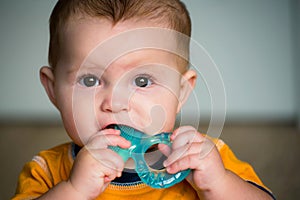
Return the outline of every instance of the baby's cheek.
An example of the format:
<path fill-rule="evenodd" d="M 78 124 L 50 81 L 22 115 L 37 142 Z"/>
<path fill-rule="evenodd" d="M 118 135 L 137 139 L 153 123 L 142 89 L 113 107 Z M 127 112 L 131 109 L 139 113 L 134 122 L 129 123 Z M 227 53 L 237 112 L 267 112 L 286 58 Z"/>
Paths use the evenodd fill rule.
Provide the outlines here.
<path fill-rule="evenodd" d="M 164 106 L 158 105 L 154 105 L 149 111 L 148 115 L 149 117 L 149 121 L 145 129 L 151 133 L 159 133 L 163 131 L 166 123 L 167 123 L 167 111 Z"/>
<path fill-rule="evenodd" d="M 74 90 L 73 97 L 72 95 L 72 100 L 70 103 L 72 116 L 70 116 L 70 119 L 73 119 L 73 129 L 75 129 L 74 133 L 74 137 L 79 138 L 79 140 L 83 143 L 81 144 L 86 144 L 91 135 L 95 134 L 96 133 L 98 129 L 97 130 L 98 125 L 96 117 L 95 107 L 93 106 L 95 103 L 94 95 L 90 93 L 82 92 Z"/>
<path fill-rule="evenodd" d="M 168 132 L 172 130 L 174 126 L 176 117 L 176 113 L 175 109 L 164 106 L 157 104 L 156 104 L 140 115 L 137 119 L 137 121 L 140 121 L 143 127 L 141 127 L 145 132 L 152 135 L 152 134 L 156 134 L 162 132 Z"/>

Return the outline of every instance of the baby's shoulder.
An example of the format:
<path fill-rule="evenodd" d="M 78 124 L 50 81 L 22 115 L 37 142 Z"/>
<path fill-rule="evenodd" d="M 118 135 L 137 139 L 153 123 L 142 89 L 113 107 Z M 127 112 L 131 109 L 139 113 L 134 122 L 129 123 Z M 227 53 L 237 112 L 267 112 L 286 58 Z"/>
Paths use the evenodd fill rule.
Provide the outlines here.
<path fill-rule="evenodd" d="M 56 146 L 49 149 L 40 151 L 39 153 L 32 158 L 32 162 L 39 164 L 43 169 L 51 167 L 50 168 L 54 167 L 55 168 L 63 163 L 68 163 L 68 165 L 73 162 L 72 149 L 73 143 L 69 142 L 67 143 L 61 144 Z"/>
<path fill-rule="evenodd" d="M 38 154 L 40 156 L 56 156 L 60 154 L 63 154 L 67 153 L 67 154 L 71 152 L 73 144 L 72 142 L 68 142 L 68 143 L 61 144 L 53 147 L 49 149 L 40 151 Z"/>

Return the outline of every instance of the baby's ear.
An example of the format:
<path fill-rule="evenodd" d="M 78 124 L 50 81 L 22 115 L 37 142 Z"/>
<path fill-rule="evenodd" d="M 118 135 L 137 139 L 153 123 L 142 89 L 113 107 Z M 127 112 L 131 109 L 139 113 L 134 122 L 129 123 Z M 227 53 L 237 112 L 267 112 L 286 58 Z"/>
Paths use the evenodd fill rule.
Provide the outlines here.
<path fill-rule="evenodd" d="M 55 84 L 54 78 L 55 80 L 54 76 L 53 69 L 49 67 L 45 66 L 43 66 L 40 70 L 40 80 L 48 96 L 52 103 L 56 106 L 56 99 L 54 89 L 54 82 Z"/>
<path fill-rule="evenodd" d="M 178 100 L 179 102 L 177 110 L 177 112 L 179 112 L 181 108 L 187 100 L 190 94 L 194 88 L 196 83 L 197 76 L 196 72 L 192 70 L 189 70 L 183 74 L 181 80 L 181 85 L 180 92 Z"/>

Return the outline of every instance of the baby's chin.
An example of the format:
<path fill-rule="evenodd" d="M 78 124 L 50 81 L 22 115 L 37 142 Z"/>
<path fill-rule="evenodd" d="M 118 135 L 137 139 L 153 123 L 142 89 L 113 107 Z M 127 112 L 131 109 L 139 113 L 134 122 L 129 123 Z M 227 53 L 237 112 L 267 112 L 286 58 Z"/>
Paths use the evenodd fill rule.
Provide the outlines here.
<path fill-rule="evenodd" d="M 127 171 L 135 169 L 135 164 L 133 159 L 130 158 L 126 161 L 124 169 L 123 171 L 129 170 Z"/>

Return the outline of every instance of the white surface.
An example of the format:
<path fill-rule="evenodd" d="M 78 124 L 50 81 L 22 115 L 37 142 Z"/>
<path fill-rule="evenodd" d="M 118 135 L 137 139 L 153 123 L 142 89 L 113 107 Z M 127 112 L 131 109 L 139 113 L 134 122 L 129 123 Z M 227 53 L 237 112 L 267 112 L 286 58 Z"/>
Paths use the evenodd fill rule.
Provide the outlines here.
<path fill-rule="evenodd" d="M 224 80 L 227 94 L 227 115 L 229 119 L 284 119 L 296 116 L 297 105 L 296 90 L 296 69 L 293 59 L 293 44 L 294 40 L 292 32 L 293 22 L 291 15 L 292 1 L 280 0 L 229 0 L 225 1 L 211 0 L 185 0 L 192 16 L 193 24 L 193 38 L 205 47 L 218 66 Z M 47 64 L 48 37 L 48 18 L 56 0 L 28 0 L 24 1 L 14 0 L 0 0 L 0 6 L 1 15 L 0 22 L 1 32 L 0 45 L 0 119 L 58 119 L 58 113 L 50 103 L 39 82 L 38 72 L 40 67 Z M 201 80 L 200 80 L 195 93 L 201 109 L 201 116 L 209 117 L 210 109 L 210 100 L 208 92 Z M 191 102 L 184 108 L 193 116 L 194 106 Z"/>

